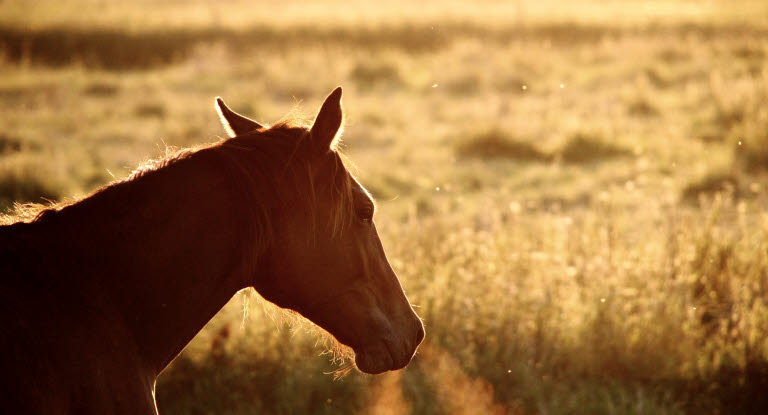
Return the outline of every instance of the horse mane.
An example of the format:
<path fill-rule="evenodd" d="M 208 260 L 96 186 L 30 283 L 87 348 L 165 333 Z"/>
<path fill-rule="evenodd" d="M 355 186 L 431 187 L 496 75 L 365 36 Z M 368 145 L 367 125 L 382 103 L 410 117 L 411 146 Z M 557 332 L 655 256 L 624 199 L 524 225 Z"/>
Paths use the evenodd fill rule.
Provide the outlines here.
<path fill-rule="evenodd" d="M 164 155 L 160 157 L 143 161 L 130 173 L 126 177 L 115 179 L 88 195 L 80 198 L 63 199 L 58 201 L 50 200 L 46 200 L 47 203 L 31 202 L 21 203 L 15 202 L 11 208 L 5 212 L 0 212 L 0 226 L 18 223 L 31 223 L 40 222 L 46 216 L 83 200 L 106 189 L 122 183 L 133 181 L 143 176 L 172 164 L 180 159 L 185 158 L 203 146 L 199 146 L 181 149 L 170 146 L 165 146 Z"/>
<path fill-rule="evenodd" d="M 232 184 L 243 183 L 242 177 L 252 178 L 258 175 L 263 183 L 249 183 L 260 186 L 266 185 L 273 178 L 267 171 L 280 166 L 274 166 L 277 153 L 289 151 L 292 156 L 298 155 L 297 150 L 305 139 L 312 123 L 308 118 L 294 110 L 287 117 L 273 125 L 242 136 L 187 148 L 165 147 L 163 156 L 143 161 L 125 177 L 114 180 L 86 196 L 79 198 L 65 199 L 58 201 L 15 203 L 7 212 L 0 212 L 0 226 L 18 223 L 33 223 L 42 221 L 46 216 L 118 185 L 140 181 L 143 177 L 151 175 L 190 157 L 201 151 L 218 147 L 218 156 L 226 161 L 225 166 Z M 341 208 L 336 210 L 330 223 L 333 233 L 341 232 L 348 222 L 350 213 L 353 212 L 352 195 L 353 165 L 343 153 L 340 145 L 336 144 L 332 150 L 334 160 L 331 173 L 333 186 L 331 192 L 335 203 Z M 295 179 L 299 179 L 299 172 L 290 163 L 286 166 Z M 239 186 L 245 195 L 252 195 L 254 187 Z M 310 192 L 310 203 L 316 202 L 314 192 Z M 246 161 L 238 153 L 247 153 Z M 313 184 L 314 178 L 310 175 L 306 177 Z"/>

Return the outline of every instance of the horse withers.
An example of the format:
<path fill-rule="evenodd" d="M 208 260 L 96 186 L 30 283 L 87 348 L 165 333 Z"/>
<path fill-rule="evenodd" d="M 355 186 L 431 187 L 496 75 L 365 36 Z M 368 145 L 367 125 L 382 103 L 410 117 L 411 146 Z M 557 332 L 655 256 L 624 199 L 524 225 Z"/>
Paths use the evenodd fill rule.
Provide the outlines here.
<path fill-rule="evenodd" d="M 406 367 L 424 336 L 423 324 L 414 312 L 386 258 L 373 221 L 375 206 L 369 194 L 349 172 L 336 146 L 343 119 L 340 87 L 328 96 L 312 124 L 290 119 L 268 127 L 233 112 L 218 98 L 215 105 L 230 138 L 211 145 L 186 150 L 143 165 L 125 179 L 109 185 L 78 201 L 39 208 L 27 207 L 24 215 L 0 218 L 0 363 L 4 370 L 0 384 L 0 408 L 17 413 L 157 413 L 154 396 L 155 378 L 213 316 L 238 290 L 253 286 L 265 299 L 305 316 L 354 351 L 356 367 L 373 374 Z"/>

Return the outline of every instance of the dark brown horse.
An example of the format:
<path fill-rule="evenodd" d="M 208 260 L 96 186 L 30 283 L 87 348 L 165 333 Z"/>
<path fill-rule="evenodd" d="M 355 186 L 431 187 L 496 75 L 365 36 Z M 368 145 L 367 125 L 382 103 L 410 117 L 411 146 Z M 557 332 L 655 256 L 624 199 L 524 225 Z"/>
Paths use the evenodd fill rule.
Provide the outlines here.
<path fill-rule="evenodd" d="M 141 168 L 128 178 L 108 186 L 77 202 L 44 209 L 32 219 L 0 227 L 0 413 L 155 413 L 154 388 L 156 377 L 226 302 L 241 288 L 254 287 L 267 300 L 302 314 L 354 350 L 356 366 L 363 372 L 376 373 L 406 367 L 424 335 L 422 324 L 410 306 L 386 258 L 373 222 L 374 204 L 367 192 L 350 174 L 335 147 L 342 121 L 341 88 L 330 93 L 311 127 L 287 121 L 268 128 L 231 111 L 219 99 L 216 106 L 231 138 L 203 148 L 188 150 Z"/>

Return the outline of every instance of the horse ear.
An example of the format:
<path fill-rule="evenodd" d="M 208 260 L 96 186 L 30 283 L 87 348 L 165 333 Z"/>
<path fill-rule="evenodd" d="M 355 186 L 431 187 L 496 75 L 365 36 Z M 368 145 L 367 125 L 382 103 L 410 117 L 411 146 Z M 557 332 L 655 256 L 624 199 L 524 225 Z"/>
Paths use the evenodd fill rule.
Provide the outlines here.
<path fill-rule="evenodd" d="M 342 89 L 338 86 L 325 100 L 320 110 L 310 131 L 310 135 L 313 146 L 319 151 L 324 153 L 334 149 L 337 139 L 340 134 L 342 128 L 343 114 L 341 103 Z"/>
<path fill-rule="evenodd" d="M 260 124 L 248 118 L 236 113 L 228 108 L 220 97 L 216 97 L 216 109 L 223 125 L 230 137 L 241 135 L 263 128 Z"/>

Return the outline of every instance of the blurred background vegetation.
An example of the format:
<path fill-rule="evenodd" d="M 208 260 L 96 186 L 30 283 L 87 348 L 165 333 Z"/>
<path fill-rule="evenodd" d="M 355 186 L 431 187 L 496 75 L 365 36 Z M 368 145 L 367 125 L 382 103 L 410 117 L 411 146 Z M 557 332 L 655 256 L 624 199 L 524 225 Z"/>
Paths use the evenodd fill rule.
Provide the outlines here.
<path fill-rule="evenodd" d="M 330 90 L 342 84 L 347 118 L 344 143 L 362 181 L 379 200 L 378 227 L 393 266 L 426 325 L 428 338 L 406 370 L 374 377 L 355 373 L 337 381 L 325 373 L 334 369 L 314 336 L 292 328 L 251 292 L 238 293 L 160 378 L 156 398 L 163 414 L 246 413 L 283 414 L 643 414 L 768 413 L 768 2 L 744 0 L 415 1 L 369 2 L 360 1 L 132 0 L 1 0 L 0 5 L 0 209 L 11 210 L 13 203 L 79 197 L 129 172 L 142 160 L 162 154 L 166 146 L 185 146 L 218 140 L 223 134 L 213 107 L 213 97 L 221 94 L 234 109 L 264 122 L 275 122 L 297 105 L 312 114 Z"/>

